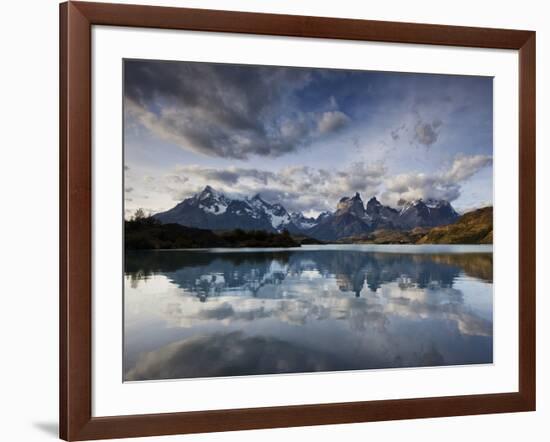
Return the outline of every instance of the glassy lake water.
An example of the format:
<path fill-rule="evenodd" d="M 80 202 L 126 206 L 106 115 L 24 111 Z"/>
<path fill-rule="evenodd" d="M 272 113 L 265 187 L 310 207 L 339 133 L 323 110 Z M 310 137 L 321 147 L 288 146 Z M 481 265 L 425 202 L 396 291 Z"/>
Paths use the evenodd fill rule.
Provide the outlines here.
<path fill-rule="evenodd" d="M 493 271 L 492 246 L 414 246 L 326 245 L 322 246 L 306 246 L 296 249 L 216 249 L 208 250 L 127 252 L 126 257 L 125 284 L 125 301 L 124 376 L 126 381 L 227 376 L 492 363 L 493 356 Z"/>

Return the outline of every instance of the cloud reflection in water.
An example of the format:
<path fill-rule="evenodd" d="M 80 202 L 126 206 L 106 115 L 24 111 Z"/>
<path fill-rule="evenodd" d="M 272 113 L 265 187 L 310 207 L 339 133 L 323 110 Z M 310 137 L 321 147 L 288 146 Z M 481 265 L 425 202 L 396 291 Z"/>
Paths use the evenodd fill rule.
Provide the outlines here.
<path fill-rule="evenodd" d="M 361 250 L 333 250 L 325 248 L 290 251 L 216 252 L 150 252 L 128 253 L 126 261 L 125 324 L 125 380 L 139 380 L 260 374 L 486 363 L 492 362 L 492 253 L 428 254 L 371 253 Z"/>

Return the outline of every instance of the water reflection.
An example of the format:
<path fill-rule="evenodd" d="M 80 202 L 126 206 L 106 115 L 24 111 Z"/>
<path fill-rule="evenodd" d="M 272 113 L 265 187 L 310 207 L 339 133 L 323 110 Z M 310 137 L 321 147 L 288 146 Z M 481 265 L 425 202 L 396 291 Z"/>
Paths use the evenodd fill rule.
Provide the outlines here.
<path fill-rule="evenodd" d="M 487 363 L 492 361 L 492 252 L 458 253 L 454 250 L 435 253 L 386 253 L 383 248 L 317 246 L 297 250 L 261 251 L 178 251 L 130 252 L 126 257 L 125 324 L 125 379 L 138 380 L 379 368 Z"/>

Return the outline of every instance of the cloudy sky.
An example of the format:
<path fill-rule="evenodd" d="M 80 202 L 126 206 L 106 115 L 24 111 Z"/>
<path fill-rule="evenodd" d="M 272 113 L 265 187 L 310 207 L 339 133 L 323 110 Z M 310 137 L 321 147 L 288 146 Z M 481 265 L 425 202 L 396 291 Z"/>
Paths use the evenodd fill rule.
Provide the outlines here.
<path fill-rule="evenodd" d="M 234 197 L 251 196 L 259 192 L 266 201 L 282 203 L 289 211 L 300 210 L 309 215 L 334 209 L 339 198 L 360 192 L 365 202 L 374 195 L 384 203 L 396 207 L 405 200 L 435 198 L 449 200 L 459 212 L 492 203 L 493 143 L 492 77 L 478 77 L 200 63 L 126 60 L 124 82 L 125 209 L 127 216 L 140 207 L 151 212 L 166 210 L 209 185 Z"/>

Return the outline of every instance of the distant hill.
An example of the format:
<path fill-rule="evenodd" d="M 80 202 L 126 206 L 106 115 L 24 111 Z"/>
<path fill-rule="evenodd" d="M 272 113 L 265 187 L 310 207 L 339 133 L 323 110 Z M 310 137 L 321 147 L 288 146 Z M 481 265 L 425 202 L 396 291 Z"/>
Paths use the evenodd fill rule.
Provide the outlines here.
<path fill-rule="evenodd" d="M 432 228 L 429 232 L 417 241 L 418 244 L 493 244 L 493 207 L 485 207 L 462 215 L 455 223 L 448 225 L 436 227 Z"/>

